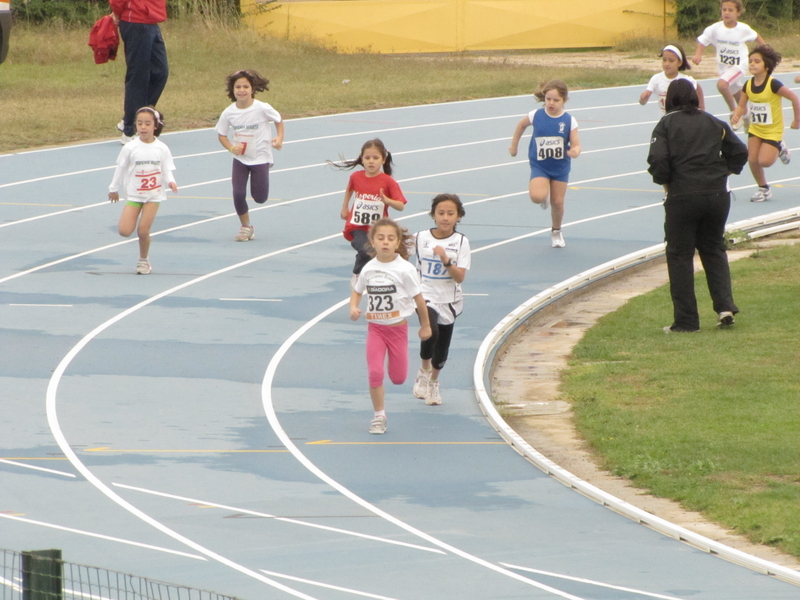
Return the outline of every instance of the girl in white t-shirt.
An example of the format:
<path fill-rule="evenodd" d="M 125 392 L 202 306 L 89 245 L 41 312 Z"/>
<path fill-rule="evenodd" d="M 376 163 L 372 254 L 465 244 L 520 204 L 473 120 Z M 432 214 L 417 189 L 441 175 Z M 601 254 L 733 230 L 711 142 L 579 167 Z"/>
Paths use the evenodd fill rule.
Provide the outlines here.
<path fill-rule="evenodd" d="M 439 389 L 439 375 L 447 359 L 455 321 L 463 308 L 463 296 L 461 285 L 471 265 L 471 255 L 469 241 L 465 236 L 454 229 L 465 213 L 461 199 L 456 194 L 439 194 L 433 199 L 430 213 L 437 227 L 417 233 L 415 237 L 416 259 L 422 293 L 425 300 L 432 331 L 431 337 L 421 343 L 420 351 L 421 365 L 415 380 L 413 394 L 430 405 L 440 405 L 442 401 Z"/>
<path fill-rule="evenodd" d="M 108 196 L 112 203 L 119 202 L 121 195 L 126 201 L 118 226 L 119 234 L 128 238 L 137 229 L 140 256 L 136 268 L 136 274 L 149 274 L 152 269 L 149 261 L 150 231 L 161 202 L 166 199 L 165 187 L 169 187 L 176 194 L 178 190 L 172 172 L 175 168 L 172 156 L 167 146 L 157 138 L 163 129 L 164 123 L 163 114 L 151 107 L 143 107 L 135 114 L 135 124 L 138 136 L 123 147 L 118 157 L 116 169 L 110 186 Z"/>
<path fill-rule="evenodd" d="M 273 107 L 254 98 L 254 93 L 267 90 L 269 81 L 253 70 L 240 70 L 226 78 L 228 97 L 235 102 L 222 112 L 215 129 L 221 144 L 234 155 L 231 178 L 234 204 L 241 226 L 234 241 L 248 241 L 254 239 L 254 228 L 251 224 L 246 199 L 247 183 L 249 177 L 251 195 L 256 203 L 263 204 L 269 196 L 269 170 L 273 162 L 272 148 L 281 150 L 284 136 L 284 127 L 281 116 Z M 271 122 L 275 127 L 276 134 L 273 138 Z"/>
<path fill-rule="evenodd" d="M 701 110 L 705 110 L 704 99 L 702 89 L 692 77 L 682 72 L 691 69 L 691 67 L 683 49 L 679 44 L 669 44 L 664 47 L 659 55 L 662 60 L 662 67 L 663 71 L 652 76 L 645 91 L 640 95 L 639 103 L 645 106 L 653 93 L 657 95 L 661 112 L 665 114 L 665 101 L 668 87 L 671 82 L 677 79 L 686 79 L 691 82 L 697 92 Z"/>
<path fill-rule="evenodd" d="M 747 42 L 755 41 L 759 44 L 764 44 L 764 39 L 749 26 L 738 21 L 744 11 L 740 0 L 722 0 L 720 4 L 721 20 L 706 28 L 697 39 L 698 43 L 692 61 L 696 66 L 701 63 L 704 48 L 709 45 L 714 45 L 716 49 L 716 59 L 719 76 L 717 87 L 720 93 L 725 100 L 730 110 L 735 111 L 745 79 L 748 56 Z"/>
<path fill-rule="evenodd" d="M 404 383 L 408 373 L 408 326 L 407 319 L 416 309 L 420 323 L 419 338 L 425 340 L 432 335 L 425 302 L 421 294 L 417 271 L 408 261 L 411 238 L 407 230 L 387 217 L 375 222 L 369 232 L 369 241 L 376 256 L 363 267 L 354 285 L 350 300 L 350 318 L 354 321 L 358 319 L 362 312 L 359 306 L 362 295 L 366 292 L 368 300 L 365 316 L 368 323 L 366 350 L 370 392 L 374 413 L 369 430 L 370 434 L 382 434 L 386 431 L 385 392 L 383 384 L 385 362 L 391 382 L 397 385 Z"/>

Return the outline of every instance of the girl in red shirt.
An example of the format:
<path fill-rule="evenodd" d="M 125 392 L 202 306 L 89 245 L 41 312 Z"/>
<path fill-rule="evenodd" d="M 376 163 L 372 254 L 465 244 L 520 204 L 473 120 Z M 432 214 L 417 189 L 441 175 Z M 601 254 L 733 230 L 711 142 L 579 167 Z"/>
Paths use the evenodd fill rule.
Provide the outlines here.
<path fill-rule="evenodd" d="M 372 224 L 381 218 L 388 217 L 389 207 L 401 212 L 407 202 L 397 182 L 391 177 L 392 169 L 392 157 L 380 139 L 373 139 L 363 144 L 359 157 L 355 159 L 339 163 L 327 162 L 340 169 L 352 169 L 360 165 L 364 170 L 354 172 L 350 177 L 345 193 L 340 215 L 346 222 L 343 234 L 357 253 L 353 270 L 351 286 L 364 266 L 372 257 L 368 251 L 370 246 L 367 234 Z"/>

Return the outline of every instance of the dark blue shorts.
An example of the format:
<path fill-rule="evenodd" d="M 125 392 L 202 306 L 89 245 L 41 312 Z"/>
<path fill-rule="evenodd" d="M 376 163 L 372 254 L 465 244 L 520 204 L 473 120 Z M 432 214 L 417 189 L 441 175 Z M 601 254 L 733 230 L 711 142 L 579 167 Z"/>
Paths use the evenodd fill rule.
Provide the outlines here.
<path fill-rule="evenodd" d="M 563 167 L 552 169 L 546 168 L 541 165 L 537 162 L 531 162 L 531 172 L 530 179 L 541 177 L 553 181 L 558 181 L 567 183 L 569 180 L 570 167 L 569 163 Z"/>

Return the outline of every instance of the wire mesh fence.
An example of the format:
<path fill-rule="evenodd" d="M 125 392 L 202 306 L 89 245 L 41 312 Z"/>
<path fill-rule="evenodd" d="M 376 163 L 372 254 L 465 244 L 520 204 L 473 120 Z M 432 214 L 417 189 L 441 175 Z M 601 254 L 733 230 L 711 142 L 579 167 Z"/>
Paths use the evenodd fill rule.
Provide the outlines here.
<path fill-rule="evenodd" d="M 0 600 L 238 600 L 233 597 L 195 588 L 157 581 L 138 576 L 101 568 L 61 561 L 61 550 L 50 550 L 27 552 L 18 552 L 0 549 Z"/>

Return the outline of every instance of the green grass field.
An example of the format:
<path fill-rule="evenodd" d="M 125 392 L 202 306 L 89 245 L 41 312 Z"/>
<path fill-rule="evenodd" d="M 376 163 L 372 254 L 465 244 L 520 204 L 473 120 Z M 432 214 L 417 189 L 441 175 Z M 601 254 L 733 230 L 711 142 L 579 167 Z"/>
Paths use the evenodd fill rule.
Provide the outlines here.
<path fill-rule="evenodd" d="M 741 312 L 732 329 L 717 329 L 703 273 L 696 280 L 702 327 L 699 333 L 665 335 L 660 328 L 671 322 L 672 308 L 667 286 L 631 300 L 621 309 L 602 318 L 576 346 L 569 370 L 564 374 L 562 391 L 574 407 L 577 428 L 608 470 L 661 497 L 673 499 L 754 540 L 800 557 L 800 386 L 798 354 L 800 347 L 800 245 L 758 252 L 731 265 L 735 297 Z"/>
<path fill-rule="evenodd" d="M 258 97 L 274 106 L 287 118 L 386 107 L 531 93 L 540 80 L 561 77 L 572 87 L 597 87 L 645 82 L 650 73 L 634 69 L 617 71 L 582 68 L 559 69 L 477 62 L 461 56 L 398 56 L 363 54 L 341 55 L 318 46 L 262 37 L 247 29 L 207 25 L 198 21 L 168 21 L 163 28 L 172 73 L 158 107 L 166 114 L 168 131 L 213 126 L 222 110 L 229 104 L 224 88 L 225 76 L 242 68 L 254 68 L 270 79 L 270 90 Z M 125 68 L 124 57 L 103 65 L 95 65 L 88 43 L 88 31 L 39 26 L 14 28 L 12 51 L 0 70 L 0 102 L 4 108 L 0 132 L 0 152 L 23 148 L 115 136 L 114 126 L 121 118 Z M 14 115 L 26 114 L 25 119 L 13 119 Z"/>

